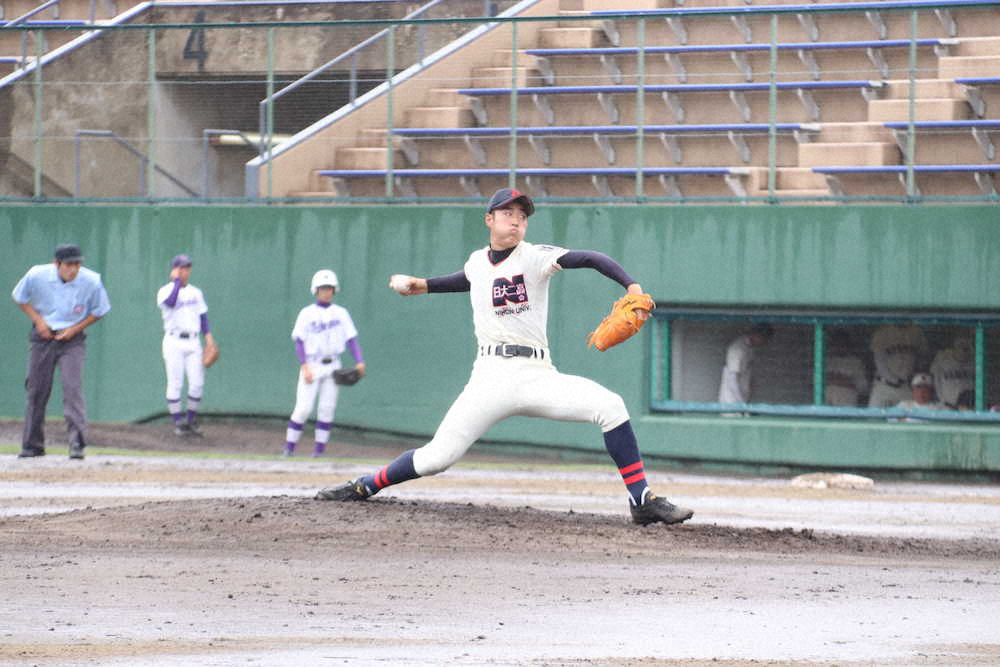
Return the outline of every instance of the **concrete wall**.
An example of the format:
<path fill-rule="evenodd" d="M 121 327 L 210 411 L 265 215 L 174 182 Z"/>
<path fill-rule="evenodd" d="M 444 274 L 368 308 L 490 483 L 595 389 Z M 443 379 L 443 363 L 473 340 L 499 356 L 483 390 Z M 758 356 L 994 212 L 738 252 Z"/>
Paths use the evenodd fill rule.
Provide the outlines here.
<path fill-rule="evenodd" d="M 205 290 L 214 330 L 222 345 L 222 361 L 208 373 L 205 410 L 285 416 L 293 404 L 296 364 L 289 333 L 297 310 L 310 302 L 309 278 L 320 267 L 334 268 L 344 287 L 338 301 L 350 310 L 359 328 L 371 376 L 344 394 L 336 418 L 341 424 L 429 435 L 466 380 L 474 347 L 467 296 L 454 294 L 402 299 L 385 287 L 388 274 L 438 275 L 457 270 L 486 239 L 481 209 L 464 207 L 150 207 L 0 206 L 0 283 L 10 289 L 31 264 L 48 262 L 55 244 L 72 240 L 83 245 L 87 265 L 103 274 L 114 309 L 91 330 L 85 378 L 91 417 L 95 420 L 133 420 L 164 411 L 164 377 L 160 355 L 161 325 L 153 294 L 167 279 L 169 257 L 190 251 L 195 259 L 193 282 Z M 549 207 L 533 216 L 528 240 L 605 251 L 620 261 L 662 304 L 998 309 L 1000 233 L 995 230 L 996 207 Z M 622 290 L 593 271 L 564 272 L 553 281 L 549 333 L 555 361 L 562 371 L 591 377 L 622 394 L 632 413 L 645 452 L 656 456 L 737 464 L 908 468 L 1000 471 L 1000 435 L 994 427 L 849 422 L 650 415 L 647 410 L 648 332 L 604 354 L 586 348 L 584 339 Z M 10 300 L 0 311 L 0 416 L 15 417 L 22 413 L 28 322 Z M 601 437 L 593 427 L 516 418 L 493 429 L 487 438 L 600 450 Z M 59 415 L 59 397 L 53 397 L 51 415 Z"/>

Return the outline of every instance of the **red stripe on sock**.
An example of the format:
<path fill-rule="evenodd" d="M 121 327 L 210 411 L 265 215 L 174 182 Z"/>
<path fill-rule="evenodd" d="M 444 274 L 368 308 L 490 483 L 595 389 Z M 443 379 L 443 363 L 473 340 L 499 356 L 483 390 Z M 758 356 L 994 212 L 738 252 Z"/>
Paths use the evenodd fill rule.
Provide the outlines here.
<path fill-rule="evenodd" d="M 638 473 L 629 477 L 625 477 L 623 480 L 626 485 L 630 485 L 631 484 L 645 479 L 645 475 L 644 470 Z"/>
<path fill-rule="evenodd" d="M 633 464 L 623 467 L 619 469 L 620 474 L 624 476 L 627 474 L 643 468 L 643 463 L 644 462 L 640 461 Z"/>
<path fill-rule="evenodd" d="M 384 468 L 375 476 L 374 480 L 378 488 L 381 489 L 389 484 L 387 477 L 387 468 Z"/>

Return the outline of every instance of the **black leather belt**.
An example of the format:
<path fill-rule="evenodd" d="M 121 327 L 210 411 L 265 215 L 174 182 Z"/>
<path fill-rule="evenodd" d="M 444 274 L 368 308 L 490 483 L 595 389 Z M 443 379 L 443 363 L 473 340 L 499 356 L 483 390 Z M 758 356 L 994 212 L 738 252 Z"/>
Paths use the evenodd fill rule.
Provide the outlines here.
<path fill-rule="evenodd" d="M 891 381 L 885 378 L 877 377 L 876 380 L 885 384 L 893 388 L 898 388 L 903 386 L 906 384 L 906 380 L 900 380 L 896 382 Z"/>
<path fill-rule="evenodd" d="M 331 357 L 325 357 L 321 359 L 321 363 L 324 364 L 329 364 L 333 362 L 333 358 Z"/>
<path fill-rule="evenodd" d="M 493 346 L 487 346 L 481 347 L 481 354 L 488 356 L 495 356 L 508 358 L 513 357 L 524 357 L 545 359 L 546 349 L 512 344 L 500 344 Z"/>
<path fill-rule="evenodd" d="M 192 335 L 192 334 L 186 332 L 182 332 L 182 333 L 177 334 L 179 338 L 185 339 L 189 339 Z"/>

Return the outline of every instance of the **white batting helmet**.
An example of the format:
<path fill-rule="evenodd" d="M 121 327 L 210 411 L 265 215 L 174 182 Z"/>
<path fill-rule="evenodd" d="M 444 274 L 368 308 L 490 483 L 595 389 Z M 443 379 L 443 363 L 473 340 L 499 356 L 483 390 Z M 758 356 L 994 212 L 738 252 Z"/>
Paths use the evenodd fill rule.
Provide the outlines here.
<path fill-rule="evenodd" d="M 322 286 L 331 286 L 335 288 L 335 291 L 339 291 L 339 283 L 336 273 L 331 270 L 324 269 L 316 272 L 313 277 L 311 283 L 311 291 L 314 296 L 317 292 L 318 288 Z"/>

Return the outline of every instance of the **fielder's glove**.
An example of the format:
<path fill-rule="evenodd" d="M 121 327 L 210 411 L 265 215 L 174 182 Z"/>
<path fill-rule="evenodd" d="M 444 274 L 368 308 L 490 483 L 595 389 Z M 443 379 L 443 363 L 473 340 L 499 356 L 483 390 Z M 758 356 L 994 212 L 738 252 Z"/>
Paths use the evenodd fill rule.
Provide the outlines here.
<path fill-rule="evenodd" d="M 588 337 L 588 346 L 592 346 L 602 351 L 621 343 L 637 333 L 645 321 L 638 311 L 651 312 L 656 305 L 649 294 L 627 294 L 614 303 L 611 312 Z"/>
<path fill-rule="evenodd" d="M 206 342 L 206 343 L 203 349 L 203 356 L 202 360 L 203 366 L 207 368 L 212 366 L 219 359 L 219 349 L 217 344 L 213 342 Z"/>
<path fill-rule="evenodd" d="M 355 384 L 362 378 L 360 371 L 356 368 L 351 368 L 349 369 L 338 369 L 333 372 L 333 377 L 335 384 L 339 385 L 350 386 Z"/>

